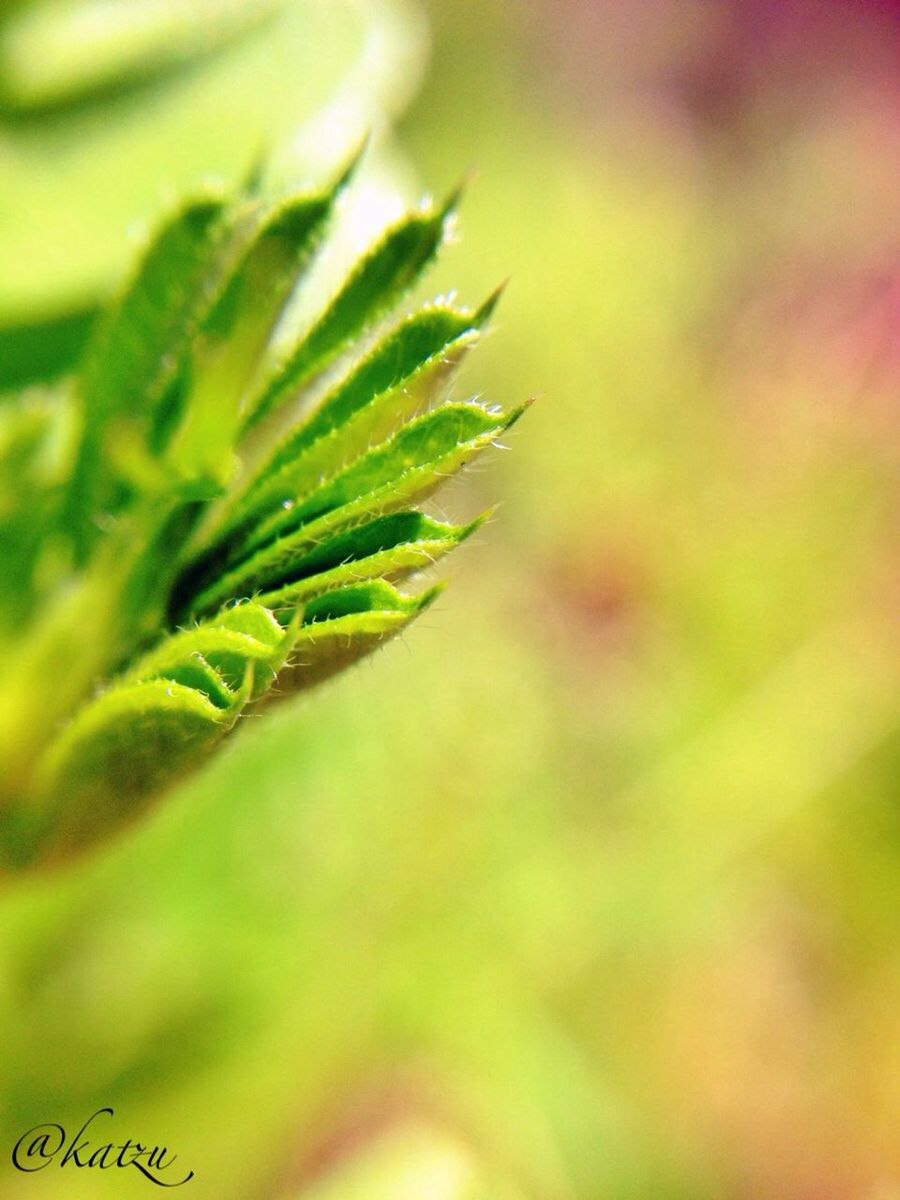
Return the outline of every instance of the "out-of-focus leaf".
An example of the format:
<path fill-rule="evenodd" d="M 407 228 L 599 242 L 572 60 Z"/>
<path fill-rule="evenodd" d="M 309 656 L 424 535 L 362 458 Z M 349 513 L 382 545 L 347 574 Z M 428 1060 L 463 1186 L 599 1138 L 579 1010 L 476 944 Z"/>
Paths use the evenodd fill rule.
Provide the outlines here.
<path fill-rule="evenodd" d="M 84 433 L 68 499 L 68 523 L 82 560 L 99 532 L 91 514 L 114 511 L 123 503 L 122 458 L 129 450 L 143 461 L 146 441 L 165 397 L 182 370 L 201 317 L 221 279 L 229 211 L 222 197 L 209 196 L 192 200 L 175 213 L 152 242 L 134 278 L 99 327 L 88 352 L 80 383 L 84 412 Z"/>
<path fill-rule="evenodd" d="M 243 393 L 253 377 L 274 328 L 306 262 L 312 254 L 342 178 L 336 188 L 316 196 L 294 198 L 282 204 L 260 222 L 216 302 L 198 331 L 182 389 L 185 395 L 177 398 L 186 413 L 166 456 L 182 477 L 199 476 L 225 482 L 231 465 Z"/>
<path fill-rule="evenodd" d="M 131 256 L 128 232 L 136 221 L 155 221 L 162 197 L 191 190 L 210 177 L 234 189 L 263 150 L 272 150 L 279 181 L 319 176 L 336 164 L 316 161 L 298 148 L 296 132 L 339 91 L 343 100 L 344 135 L 352 142 L 405 102 L 416 84 L 424 46 L 421 28 L 406 5 L 390 0 L 361 5 L 349 0 L 211 0 L 175 5 L 163 0 L 36 0 L 0 6 L 0 240 L 6 249 L 0 263 L 0 329 L 94 308 L 118 281 Z"/>
<path fill-rule="evenodd" d="M 115 514 L 142 485 L 151 491 L 182 481 L 185 498 L 214 491 L 230 475 L 241 398 L 302 268 L 314 250 L 335 195 L 346 179 L 346 171 L 332 188 L 318 195 L 292 198 L 271 210 L 250 198 L 227 203 L 219 196 L 195 200 L 176 214 L 153 243 L 131 285 L 98 332 L 84 370 L 85 433 L 69 497 L 70 519 L 82 558 L 98 532 L 92 513 Z"/>
<path fill-rule="evenodd" d="M 88 305 L 83 308 L 55 315 L 51 314 L 37 321 L 14 321 L 0 327 L 0 389 L 20 389 L 33 384 L 54 379 L 73 367 L 83 353 L 92 333 L 97 314 L 94 306 Z"/>
<path fill-rule="evenodd" d="M 63 392 L 49 393 L 31 392 L 0 405 L 0 541 L 6 578 L 0 581 L 0 645 L 4 634 L 14 636 L 28 624 L 39 591 L 63 576 L 70 564 L 67 544 L 51 535 L 76 445 L 76 423 L 70 396 Z"/>
<path fill-rule="evenodd" d="M 123 410 L 135 419 L 146 421 L 155 411 L 183 363 L 205 307 L 211 302 L 225 266 L 222 253 L 229 225 L 229 207 L 223 195 L 214 194 L 193 198 L 176 211 L 153 239 L 128 287 L 98 329 L 81 375 L 88 427 L 93 430 Z"/>
<path fill-rule="evenodd" d="M 70 107 L 165 76 L 181 66 L 210 55 L 240 33 L 274 13 L 282 0 L 196 0 L 188 7 L 155 0 L 107 0 L 102 4 L 80 0 L 34 0 L 26 4 L 10 4 L 11 13 L 0 24 L 0 77 L 3 83 L 0 103 L 10 114 L 33 116 Z"/>

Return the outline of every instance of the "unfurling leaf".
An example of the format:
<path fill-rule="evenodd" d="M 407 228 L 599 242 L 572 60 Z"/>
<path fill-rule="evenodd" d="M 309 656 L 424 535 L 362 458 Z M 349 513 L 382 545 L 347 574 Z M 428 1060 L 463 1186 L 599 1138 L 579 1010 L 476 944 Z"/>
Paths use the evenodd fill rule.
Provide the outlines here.
<path fill-rule="evenodd" d="M 474 311 L 437 302 L 412 310 L 373 340 L 361 341 L 414 284 L 439 248 L 452 205 L 417 210 L 384 234 L 330 299 L 302 298 L 317 318 L 279 361 L 272 346 L 282 314 L 297 290 L 314 285 L 313 265 L 352 167 L 321 192 L 272 200 L 253 192 L 207 195 L 184 204 L 151 242 L 137 271 L 96 329 L 76 378 L 55 391 L 13 399 L 0 413 L 0 527 L 5 565 L 21 582 L 0 597 L 0 622 L 10 687 L 0 706 L 0 852 L 7 863 L 52 860 L 103 838 L 210 756 L 247 711 L 312 685 L 361 658 L 409 625 L 437 596 L 435 586 L 404 594 L 396 588 L 462 543 L 485 519 L 453 526 L 417 508 L 445 480 L 497 440 L 519 415 L 448 397 L 451 374 L 484 330 L 498 296 Z M 341 374 L 316 396 L 312 382 L 340 358 Z M 278 442 L 268 419 L 279 408 Z"/>

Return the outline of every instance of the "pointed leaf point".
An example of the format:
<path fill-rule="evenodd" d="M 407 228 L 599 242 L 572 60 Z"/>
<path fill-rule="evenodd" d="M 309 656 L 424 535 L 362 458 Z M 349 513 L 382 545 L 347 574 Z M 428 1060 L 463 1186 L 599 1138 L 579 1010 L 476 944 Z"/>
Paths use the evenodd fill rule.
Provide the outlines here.
<path fill-rule="evenodd" d="M 368 130 L 351 153 L 344 164 L 340 169 L 334 182 L 329 190 L 335 194 L 340 193 L 351 183 L 367 152 L 372 140 L 372 131 Z"/>
<path fill-rule="evenodd" d="M 509 277 L 495 289 L 475 312 L 473 318 L 473 326 L 479 330 L 490 321 L 506 290 L 510 281 Z"/>
<path fill-rule="evenodd" d="M 463 198 L 472 180 L 472 172 L 466 172 L 457 184 L 446 197 L 443 203 L 437 211 L 437 215 L 441 220 L 446 221 L 457 213 Z"/>
<path fill-rule="evenodd" d="M 458 539 L 460 544 L 493 519 L 496 514 L 499 505 L 493 505 L 467 524 L 461 527 L 459 532 Z"/>
<path fill-rule="evenodd" d="M 420 614 L 433 604 L 445 590 L 447 585 L 446 581 L 441 581 L 432 586 L 415 598 L 416 602 L 415 607 L 416 614 Z"/>
<path fill-rule="evenodd" d="M 531 397 L 508 414 L 503 429 L 508 430 L 512 427 L 535 402 L 536 397 Z"/>
<path fill-rule="evenodd" d="M 269 151 L 260 145 L 253 154 L 243 177 L 240 190 L 249 197 L 255 198 L 260 196 L 265 176 L 266 164 L 270 157 Z"/>

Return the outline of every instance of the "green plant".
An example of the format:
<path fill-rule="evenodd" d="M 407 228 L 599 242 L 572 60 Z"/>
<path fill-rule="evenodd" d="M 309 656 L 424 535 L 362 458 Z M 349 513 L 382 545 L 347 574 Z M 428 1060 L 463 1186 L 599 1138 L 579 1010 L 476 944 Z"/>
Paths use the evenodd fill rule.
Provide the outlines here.
<path fill-rule="evenodd" d="M 497 296 L 474 312 L 436 301 L 405 316 L 385 331 L 381 325 L 438 251 L 456 202 L 423 206 L 390 227 L 329 297 L 306 299 L 315 316 L 285 339 L 285 312 L 300 283 L 316 287 L 314 264 L 349 171 L 322 192 L 272 200 L 253 184 L 232 195 L 211 191 L 185 202 L 156 234 L 132 280 L 99 322 L 76 375 L 53 386 L 9 396 L 0 411 L 0 648 L 5 666 L 0 712 L 2 842 L 8 865 L 65 857 L 115 829 L 213 752 L 249 709 L 312 684 L 355 661 L 404 627 L 433 600 L 437 588 L 406 595 L 395 585 L 458 545 L 479 522 L 457 527 L 434 520 L 416 507 L 450 475 L 497 439 L 519 415 L 446 398 L 447 377 L 480 335 Z"/>

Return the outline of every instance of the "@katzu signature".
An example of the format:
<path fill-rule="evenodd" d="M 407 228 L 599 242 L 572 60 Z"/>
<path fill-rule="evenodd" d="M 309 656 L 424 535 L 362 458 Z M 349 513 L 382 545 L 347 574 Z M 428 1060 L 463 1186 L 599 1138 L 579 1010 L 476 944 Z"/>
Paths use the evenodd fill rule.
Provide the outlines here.
<path fill-rule="evenodd" d="M 13 1148 L 11 1157 L 14 1168 L 26 1173 L 34 1173 L 52 1166 L 107 1170 L 114 1168 L 134 1168 L 153 1184 L 164 1187 L 178 1187 L 190 1181 L 195 1176 L 192 1170 L 182 1177 L 176 1172 L 170 1178 L 164 1177 L 178 1157 L 165 1146 L 144 1144 L 134 1138 L 127 1138 L 120 1142 L 99 1136 L 100 1126 L 87 1137 L 88 1131 L 102 1116 L 114 1117 L 114 1110 L 108 1106 L 97 1110 L 70 1139 L 63 1126 L 53 1123 L 38 1125 L 21 1135 Z"/>

